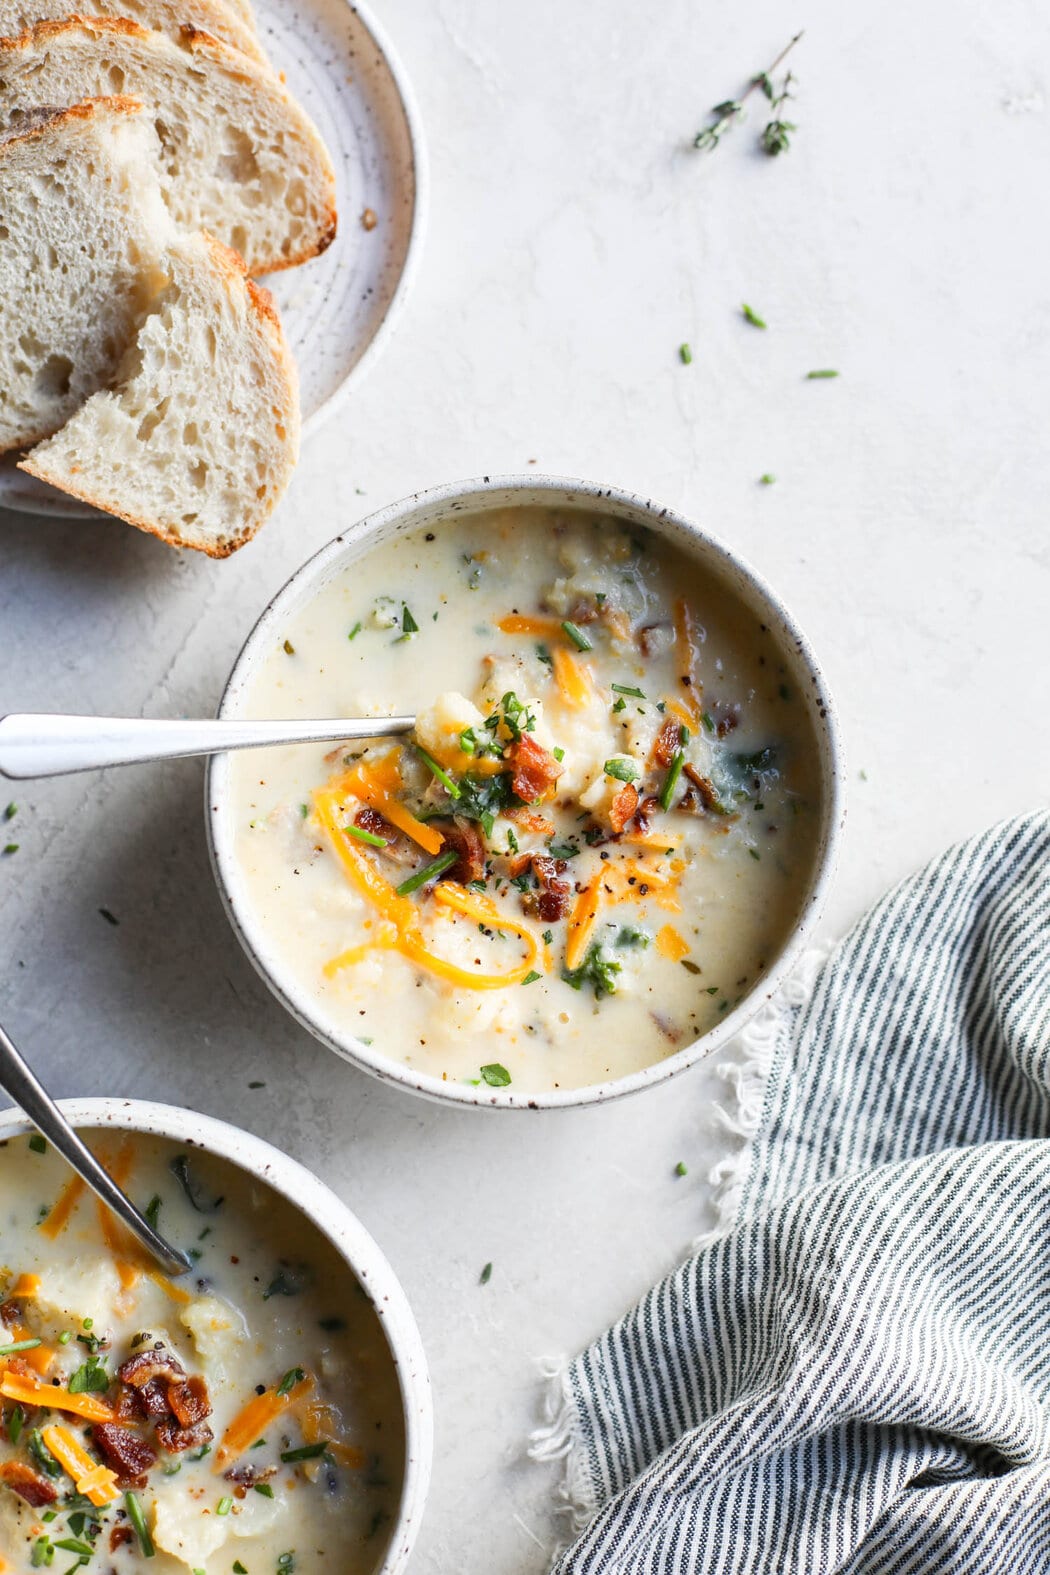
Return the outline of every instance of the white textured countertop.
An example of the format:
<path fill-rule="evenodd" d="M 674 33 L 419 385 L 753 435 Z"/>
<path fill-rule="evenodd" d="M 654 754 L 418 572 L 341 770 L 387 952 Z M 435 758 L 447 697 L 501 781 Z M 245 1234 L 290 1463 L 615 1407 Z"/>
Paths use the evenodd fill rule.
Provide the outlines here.
<path fill-rule="evenodd" d="M 1048 94 L 1050 14 L 1032 0 L 862 8 L 816 0 L 794 13 L 769 0 L 720 7 L 670 0 L 655 10 L 614 0 L 509 7 L 475 0 L 376 0 L 420 97 L 433 168 L 431 227 L 419 281 L 398 334 L 343 416 L 311 441 L 285 503 L 257 542 L 224 565 L 172 553 L 126 526 L 2 516 L 0 708 L 185 715 L 212 712 L 234 653 L 263 604 L 304 557 L 362 513 L 432 482 L 529 468 L 615 482 L 683 509 L 740 549 L 783 594 L 820 653 L 839 704 L 851 766 L 851 806 L 828 933 L 839 931 L 888 884 L 956 837 L 1045 798 L 1050 775 L 1050 559 Z M 201 766 L 190 763 L 25 787 L 10 832 L 20 851 L 0 860 L 0 1017 L 57 1093 L 143 1094 L 222 1115 L 266 1136 L 315 1169 L 350 1201 L 387 1251 L 414 1304 L 432 1365 L 438 1412 L 434 1487 L 414 1570 L 471 1575 L 542 1571 L 552 1534 L 548 1476 L 520 1458 L 539 1400 L 535 1358 L 581 1346 L 672 1264 L 709 1217 L 708 1168 L 731 1144 L 712 1130 L 711 1102 L 725 1090 L 708 1068 L 628 1102 L 574 1115 L 495 1117 L 435 1109 L 350 1071 L 287 1019 L 251 971 L 222 915 L 203 848 Z M 795 147 L 775 162 L 755 152 L 760 109 L 710 157 L 687 148 L 709 105 L 739 89 L 802 25 Z M 746 300 L 770 323 L 764 334 L 740 318 Z M 838 381 L 805 382 L 814 367 L 839 368 Z"/>

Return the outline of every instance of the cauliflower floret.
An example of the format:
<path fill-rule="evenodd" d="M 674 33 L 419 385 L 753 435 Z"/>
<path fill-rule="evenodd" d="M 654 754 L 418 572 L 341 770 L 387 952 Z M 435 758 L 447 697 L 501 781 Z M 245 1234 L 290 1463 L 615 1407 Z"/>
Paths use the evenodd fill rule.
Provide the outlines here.
<path fill-rule="evenodd" d="M 190 1491 L 175 1484 L 163 1486 L 155 1502 L 152 1531 L 156 1546 L 192 1571 L 206 1568 L 208 1560 L 231 1540 L 255 1537 L 272 1531 L 288 1514 L 287 1496 L 268 1499 L 261 1495 L 250 1494 L 242 1501 L 235 1502 L 227 1516 L 217 1516 L 214 1503 L 205 1504 Z"/>
<path fill-rule="evenodd" d="M 382 629 L 389 629 L 397 626 L 400 620 L 400 611 L 398 602 L 393 597 L 381 596 L 376 599 L 369 619 L 375 627 Z"/>
<path fill-rule="evenodd" d="M 227 1384 L 237 1381 L 244 1350 L 249 1338 L 248 1330 L 242 1315 L 235 1307 L 217 1296 L 209 1295 L 196 1298 L 179 1313 L 179 1321 L 191 1336 L 197 1353 L 208 1374 L 209 1381 Z"/>
<path fill-rule="evenodd" d="M 615 825 L 614 804 L 630 783 L 636 783 L 640 775 L 640 763 L 630 755 L 618 754 L 606 759 L 601 771 L 579 797 L 580 806 L 589 811 L 597 819 L 619 831 L 623 829 L 622 825 Z M 619 775 L 610 772 L 609 767 L 618 767 Z M 632 796 L 632 802 L 637 803 L 636 797 Z"/>
<path fill-rule="evenodd" d="M 98 1258 L 77 1259 L 65 1264 L 49 1264 L 39 1271 L 40 1284 L 30 1306 L 34 1321 L 65 1328 L 92 1319 L 95 1330 L 100 1332 L 112 1326 L 114 1308 L 121 1295 L 121 1284 L 117 1270 L 113 1262 Z"/>
<path fill-rule="evenodd" d="M 461 735 L 472 730 L 480 740 L 484 735 L 485 716 L 467 697 L 456 691 L 448 691 L 437 696 L 431 705 L 417 715 L 415 735 L 422 747 L 441 764 L 453 770 L 468 770 L 473 763 L 473 753 L 462 750 Z"/>

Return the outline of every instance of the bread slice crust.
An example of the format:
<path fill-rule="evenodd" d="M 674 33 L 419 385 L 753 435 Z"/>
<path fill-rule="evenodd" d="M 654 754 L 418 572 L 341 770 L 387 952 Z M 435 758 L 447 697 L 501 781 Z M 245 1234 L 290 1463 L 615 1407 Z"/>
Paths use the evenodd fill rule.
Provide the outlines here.
<path fill-rule="evenodd" d="M 170 285 L 143 321 L 138 343 L 130 348 L 112 391 L 97 394 L 52 438 L 19 462 L 23 470 L 173 546 L 193 548 L 217 559 L 228 557 L 251 539 L 277 504 L 297 462 L 300 425 L 297 372 L 271 295 L 249 277 L 239 255 L 209 235 L 182 237 L 168 246 Z M 120 471 L 105 447 L 107 431 L 126 444 L 146 408 L 145 418 L 134 433 L 155 472 L 164 475 L 164 466 L 190 474 L 189 458 L 173 448 L 172 433 L 186 417 L 221 428 L 224 416 L 235 420 L 241 452 L 255 455 L 255 477 L 261 474 L 258 454 L 266 450 L 266 482 L 253 487 L 248 476 L 238 516 L 227 532 L 212 519 L 196 523 L 170 509 L 167 516 L 132 499 L 132 490 L 147 491 L 146 459 L 121 460 L 124 474 L 135 472 L 134 479 L 122 489 Z M 210 368 L 210 386 L 188 389 L 184 381 L 186 357 L 180 353 L 176 379 L 147 389 L 142 341 L 154 339 L 150 318 L 170 305 L 172 292 L 178 302 L 184 295 L 197 323 L 219 322 L 225 296 L 235 319 L 246 372 L 239 394 L 230 394 L 236 368 L 229 361 Z M 254 397 L 254 410 L 223 408 L 227 398 L 235 404 L 247 386 Z M 90 462 L 78 464 L 72 444 L 80 441 L 90 453 Z M 180 507 L 197 502 L 196 495 L 175 485 Z M 154 436 L 160 445 L 160 454 L 149 452 Z M 154 422 L 144 440 L 143 428 Z M 164 425 L 172 404 L 172 420 Z"/>
<path fill-rule="evenodd" d="M 68 20 L 74 14 L 90 17 L 107 16 L 132 20 L 147 28 L 154 28 L 177 40 L 182 26 L 188 24 L 204 31 L 262 65 L 269 64 L 253 24 L 235 10 L 230 0 L 84 0 L 79 4 L 65 0 L 0 0 L 0 37 L 18 39 L 38 23 Z"/>
<path fill-rule="evenodd" d="M 123 93 L 142 99 L 163 143 L 159 174 L 167 205 L 177 223 L 190 230 L 207 229 L 242 254 L 252 275 L 295 267 L 324 252 L 336 237 L 337 219 L 334 165 L 315 126 L 274 73 L 197 27 L 183 25 L 178 42 L 125 17 L 76 17 L 37 23 L 17 38 L 0 38 L 0 117 L 9 133 L 36 105 L 79 101 L 109 93 L 118 73 Z"/>

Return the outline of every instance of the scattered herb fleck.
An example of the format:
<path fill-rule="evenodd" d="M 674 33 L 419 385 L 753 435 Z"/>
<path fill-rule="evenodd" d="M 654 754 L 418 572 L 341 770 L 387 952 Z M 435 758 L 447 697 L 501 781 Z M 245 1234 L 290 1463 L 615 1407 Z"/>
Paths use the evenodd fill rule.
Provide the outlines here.
<path fill-rule="evenodd" d="M 683 1161 L 679 1161 L 675 1168 L 675 1175 L 682 1178 L 688 1174 L 688 1169 L 686 1165 Z"/>
<path fill-rule="evenodd" d="M 688 343 L 682 343 L 679 348 L 679 356 L 682 363 L 686 365 L 691 364 L 693 357 L 691 348 Z"/>
<path fill-rule="evenodd" d="M 806 380 L 826 380 L 838 378 L 840 374 L 836 369 L 817 369 L 807 372 L 806 376 Z"/>
<path fill-rule="evenodd" d="M 505 1067 L 498 1063 L 491 1063 L 480 1068 L 481 1076 L 485 1083 L 493 1087 L 502 1087 L 510 1085 L 512 1080 L 510 1074 Z"/>
<path fill-rule="evenodd" d="M 479 1285 L 487 1285 L 491 1279 L 493 1267 L 492 1261 L 485 1263 L 482 1269 L 479 1278 Z"/>
<path fill-rule="evenodd" d="M 759 329 L 766 330 L 768 325 L 765 320 L 748 304 L 744 303 L 741 307 L 741 311 L 744 318 L 752 325 Z"/>
<path fill-rule="evenodd" d="M 713 151 L 726 133 L 743 114 L 745 103 L 755 91 L 762 90 L 774 113 L 774 118 L 767 123 L 761 135 L 761 146 L 769 155 L 775 155 L 789 148 L 789 135 L 797 127 L 777 116 L 776 112 L 791 97 L 792 75 L 788 71 L 778 91 L 773 82 L 773 75 L 804 34 L 800 31 L 790 41 L 767 70 L 753 77 L 740 98 L 723 101 L 714 107 L 712 123 L 698 132 L 694 140 L 694 146 L 701 151 Z"/>

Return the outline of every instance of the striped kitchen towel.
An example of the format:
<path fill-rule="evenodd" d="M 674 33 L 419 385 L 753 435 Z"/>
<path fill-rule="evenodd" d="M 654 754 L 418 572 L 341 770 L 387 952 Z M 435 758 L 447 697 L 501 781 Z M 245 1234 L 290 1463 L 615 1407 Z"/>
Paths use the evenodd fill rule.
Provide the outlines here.
<path fill-rule="evenodd" d="M 532 1453 L 566 1458 L 568 1496 L 587 1525 L 554 1568 L 561 1575 L 1048 1575 L 1050 1560 L 1050 816 L 1042 813 L 1010 820 L 946 854 L 886 897 L 824 963 L 804 1005 L 779 1016 L 763 1107 L 731 1228 L 705 1246 L 560 1375 L 558 1410 Z"/>

